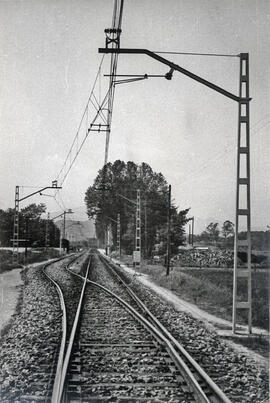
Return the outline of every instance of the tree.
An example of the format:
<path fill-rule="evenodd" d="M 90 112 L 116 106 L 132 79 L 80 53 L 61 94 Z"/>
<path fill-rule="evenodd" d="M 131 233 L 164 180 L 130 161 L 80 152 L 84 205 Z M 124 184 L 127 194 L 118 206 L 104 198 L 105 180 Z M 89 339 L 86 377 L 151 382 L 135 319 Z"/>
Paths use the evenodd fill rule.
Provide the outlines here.
<path fill-rule="evenodd" d="M 9 208 L 5 211 L 0 209 L 0 241 L 2 246 L 10 246 L 12 245 L 13 231 L 14 213 L 14 209 Z"/>
<path fill-rule="evenodd" d="M 185 240 L 185 224 L 189 221 L 186 217 L 188 213 L 189 209 L 181 210 L 183 211 L 178 212 L 176 207 L 173 206 L 171 209 L 171 219 L 170 238 L 171 248 L 170 250 L 172 255 L 177 254 L 178 250 L 178 246 L 184 244 Z M 167 236 L 168 232 L 167 225 L 167 221 L 159 230 L 158 235 L 158 239 L 162 246 L 159 253 L 166 254 L 167 250 Z"/>
<path fill-rule="evenodd" d="M 222 233 L 225 239 L 225 246 L 227 243 L 227 238 L 234 235 L 234 224 L 229 220 L 225 220 L 222 226 Z"/>
<path fill-rule="evenodd" d="M 45 221 L 41 219 L 41 215 L 46 212 L 46 206 L 42 203 L 37 205 L 33 203 L 22 209 L 20 213 L 19 218 L 20 223 L 19 228 L 22 238 L 27 239 L 27 245 L 30 246 L 34 245 L 37 246 L 43 246 L 45 238 Z"/>
<path fill-rule="evenodd" d="M 125 162 L 118 160 L 113 163 L 106 164 L 98 173 L 93 185 L 88 188 L 85 195 L 85 199 L 87 211 L 89 217 L 95 219 L 96 231 L 98 239 L 104 243 L 106 227 L 111 224 L 114 244 L 116 244 L 116 224 L 111 221 L 111 219 L 116 220 L 117 214 L 120 213 L 121 221 L 121 236 L 122 248 L 129 252 L 134 249 L 135 209 L 135 205 L 123 199 L 120 195 L 124 196 L 134 202 L 136 201 L 136 190 L 140 188 L 141 196 L 141 223 L 142 251 L 146 243 L 145 256 L 151 256 L 157 231 L 166 226 L 167 218 L 167 210 L 168 204 L 167 199 L 168 185 L 164 177 L 161 173 L 155 173 L 148 164 L 143 163 L 139 166 L 132 162 Z M 179 221 L 178 226 L 181 235 L 184 230 L 183 227 Z M 178 245 L 181 240 L 180 234 L 175 241 Z M 176 207 L 172 205 L 172 210 L 177 211 Z"/>
<path fill-rule="evenodd" d="M 27 244 L 29 247 L 36 243 L 40 246 L 44 246 L 45 242 L 46 220 L 42 219 L 41 216 L 46 210 L 46 206 L 43 204 L 30 204 L 21 210 L 19 214 L 19 239 L 28 239 Z M 14 221 L 14 209 L 9 208 L 5 211 L 0 209 L 0 240 L 2 246 L 12 246 L 13 231 Z M 53 222 L 50 222 L 48 226 L 50 242 L 50 246 L 56 246 L 59 238 L 59 231 Z M 20 246 L 24 246 L 26 243 L 20 243 Z"/>
<path fill-rule="evenodd" d="M 211 242 L 216 243 L 218 240 L 220 231 L 218 227 L 218 223 L 214 223 L 212 222 L 207 226 L 205 231 L 203 231 L 202 235 L 206 236 Z"/>

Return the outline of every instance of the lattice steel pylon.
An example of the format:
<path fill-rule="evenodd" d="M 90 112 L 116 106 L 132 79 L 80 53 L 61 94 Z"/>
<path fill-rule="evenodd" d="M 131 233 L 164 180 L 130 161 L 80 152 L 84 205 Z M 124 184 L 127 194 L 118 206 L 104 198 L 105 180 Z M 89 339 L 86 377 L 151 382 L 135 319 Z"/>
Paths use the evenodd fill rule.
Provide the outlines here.
<path fill-rule="evenodd" d="M 121 237 L 120 233 L 121 229 L 120 217 L 120 213 L 118 213 L 117 216 L 117 250 L 119 255 L 119 259 L 120 259 L 121 253 Z"/>
<path fill-rule="evenodd" d="M 14 217 L 13 236 L 13 263 L 14 263 L 18 262 L 19 244 L 19 186 L 16 186 L 15 189 L 15 202 Z"/>
<path fill-rule="evenodd" d="M 107 117 L 106 121 L 107 121 L 106 137 L 105 146 L 105 152 L 104 165 L 106 165 L 108 161 L 109 144 L 112 119 L 113 106 L 115 89 L 114 81 L 117 70 L 118 58 L 118 54 L 111 54 L 110 69 L 110 77 L 108 97 Z M 121 29 L 124 0 L 114 0 L 114 7 L 112 23 L 112 28 L 108 29 L 105 29 L 106 39 L 106 48 L 110 47 L 113 49 L 119 49 L 120 45 L 120 36 L 122 31 Z"/>
<path fill-rule="evenodd" d="M 251 222 L 250 199 L 250 126 L 249 99 L 249 57 L 248 53 L 240 53 L 240 64 L 239 107 L 238 130 L 237 157 L 237 176 L 236 199 L 235 239 L 234 244 L 234 267 L 233 290 L 233 311 L 232 330 L 235 334 L 237 321 L 237 310 L 248 310 L 248 332 L 251 333 L 252 329 L 252 314 L 251 267 Z M 238 269 L 238 253 L 240 247 L 245 247 L 247 254 L 247 268 Z M 239 278 L 245 283 L 247 292 L 247 301 L 240 300 L 238 292 Z M 238 237 L 240 224 L 245 227 L 240 230 L 246 229 L 246 240 L 239 240 Z M 242 216 L 245 222 L 240 223 Z"/>
<path fill-rule="evenodd" d="M 137 189 L 137 193 L 136 210 L 136 235 L 135 242 L 136 240 L 136 245 L 135 249 L 136 253 L 135 268 L 138 267 L 140 270 L 141 262 L 141 202 L 140 191 L 141 190 Z"/>
<path fill-rule="evenodd" d="M 48 212 L 46 221 L 45 234 L 45 246 L 46 252 L 49 246 L 50 240 L 49 225 L 50 217 L 50 213 Z"/>

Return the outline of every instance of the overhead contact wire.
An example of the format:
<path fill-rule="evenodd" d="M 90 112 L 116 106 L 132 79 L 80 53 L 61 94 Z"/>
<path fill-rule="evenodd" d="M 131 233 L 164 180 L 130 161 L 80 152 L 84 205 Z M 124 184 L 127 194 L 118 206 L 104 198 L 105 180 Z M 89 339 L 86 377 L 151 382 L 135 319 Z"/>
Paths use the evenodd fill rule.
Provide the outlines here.
<path fill-rule="evenodd" d="M 100 63 L 98 71 L 95 78 L 94 83 L 85 108 L 82 116 L 77 130 L 76 135 L 75 135 L 68 153 L 61 169 L 58 174 L 56 179 L 58 180 L 66 165 L 72 151 L 73 147 L 81 129 L 82 123 L 86 114 L 87 113 L 89 104 L 93 95 L 100 72 L 102 64 L 103 64 L 104 58 L 105 55 L 103 55 Z"/>

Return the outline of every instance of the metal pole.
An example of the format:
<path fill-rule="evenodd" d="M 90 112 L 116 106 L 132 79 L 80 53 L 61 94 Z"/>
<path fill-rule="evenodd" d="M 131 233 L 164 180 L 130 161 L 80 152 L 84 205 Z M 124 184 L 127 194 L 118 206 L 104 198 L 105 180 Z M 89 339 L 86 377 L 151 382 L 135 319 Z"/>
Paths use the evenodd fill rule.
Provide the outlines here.
<path fill-rule="evenodd" d="M 136 213 L 136 252 L 135 267 L 137 266 L 140 270 L 141 266 L 141 214 L 140 191 L 141 190 L 137 189 L 137 194 Z"/>
<path fill-rule="evenodd" d="M 237 153 L 237 171 L 236 194 L 235 234 L 234 245 L 234 264 L 233 287 L 233 303 L 232 326 L 232 332 L 235 333 L 237 321 L 237 309 L 243 309 L 248 310 L 248 333 L 252 333 L 252 306 L 251 283 L 251 219 L 250 196 L 250 123 L 249 102 L 247 101 L 249 98 L 249 58 L 248 53 L 240 53 L 240 60 L 239 100 L 238 115 L 238 130 Z M 247 253 L 247 269 L 238 269 L 238 256 L 239 246 L 246 247 Z M 238 297 L 238 277 L 246 281 L 247 293 L 247 301 L 241 301 Z M 238 240 L 239 228 L 239 219 L 240 215 L 246 217 L 246 226 L 247 240 Z M 246 205 L 240 206 L 243 202 L 240 196 L 240 189 L 245 192 L 246 198 Z M 242 172 L 242 166 L 241 161 L 245 163 L 245 172 Z"/>
<path fill-rule="evenodd" d="M 61 256 L 62 253 L 62 223 L 61 223 L 60 227 L 60 231 L 59 246 L 59 252 Z"/>
<path fill-rule="evenodd" d="M 18 262 L 19 246 L 19 186 L 16 186 L 15 189 L 15 202 L 14 217 L 13 236 L 13 263 Z"/>
<path fill-rule="evenodd" d="M 194 238 L 194 215 L 192 218 L 192 229 L 191 242 L 193 248 Z"/>
<path fill-rule="evenodd" d="M 26 240 L 25 247 L 25 264 L 27 264 L 28 248 L 27 249 L 28 243 L 28 239 L 29 233 L 28 235 L 29 229 L 29 218 L 27 217 L 25 217 L 25 233 L 26 237 L 25 235 Z"/>
<path fill-rule="evenodd" d="M 110 255 L 110 228 L 108 224 L 107 227 L 107 255 Z"/>
<path fill-rule="evenodd" d="M 64 218 L 63 223 L 64 221 L 63 226 L 63 237 L 65 240 L 65 226 L 66 214 L 66 210 L 64 213 Z"/>
<path fill-rule="evenodd" d="M 45 247 L 46 251 L 47 251 L 49 244 L 49 227 L 50 213 L 48 212 L 47 217 L 46 224 L 45 243 Z"/>
<path fill-rule="evenodd" d="M 146 259 L 147 255 L 147 199 L 145 199 L 145 207 L 144 211 L 145 219 L 145 233 L 144 248 L 145 254 L 144 252 L 145 256 L 144 256 Z"/>
<path fill-rule="evenodd" d="M 120 213 L 118 213 L 117 216 L 117 248 L 119 256 L 119 260 L 121 256 L 121 237 L 120 233 L 121 229 L 120 218 Z"/>
<path fill-rule="evenodd" d="M 168 197 L 168 201 L 167 220 L 167 260 L 166 264 L 167 268 L 166 273 L 167 277 L 170 273 L 170 258 L 171 248 L 170 244 L 171 230 L 171 185 L 169 185 Z"/>

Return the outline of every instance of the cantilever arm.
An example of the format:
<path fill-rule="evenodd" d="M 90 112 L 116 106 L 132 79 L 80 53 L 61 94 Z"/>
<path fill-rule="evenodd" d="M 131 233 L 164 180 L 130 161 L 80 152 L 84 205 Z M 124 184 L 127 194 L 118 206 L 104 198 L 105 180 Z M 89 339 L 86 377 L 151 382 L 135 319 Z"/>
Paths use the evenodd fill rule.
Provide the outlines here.
<path fill-rule="evenodd" d="M 45 187 L 28 195 L 18 200 L 20 203 L 23 199 L 24 200 L 30 197 L 47 189 L 62 189 L 62 187 L 54 186 L 49 186 Z"/>
<path fill-rule="evenodd" d="M 249 102 L 252 98 L 241 98 L 237 95 L 233 94 L 222 88 L 202 78 L 174 63 L 147 49 L 143 49 L 119 48 L 120 49 L 114 48 L 99 48 L 99 53 L 112 53 L 135 54 L 145 54 L 154 59 L 168 66 L 173 70 L 179 71 L 181 73 L 206 86 L 237 102 L 241 102 L 245 103 Z"/>

